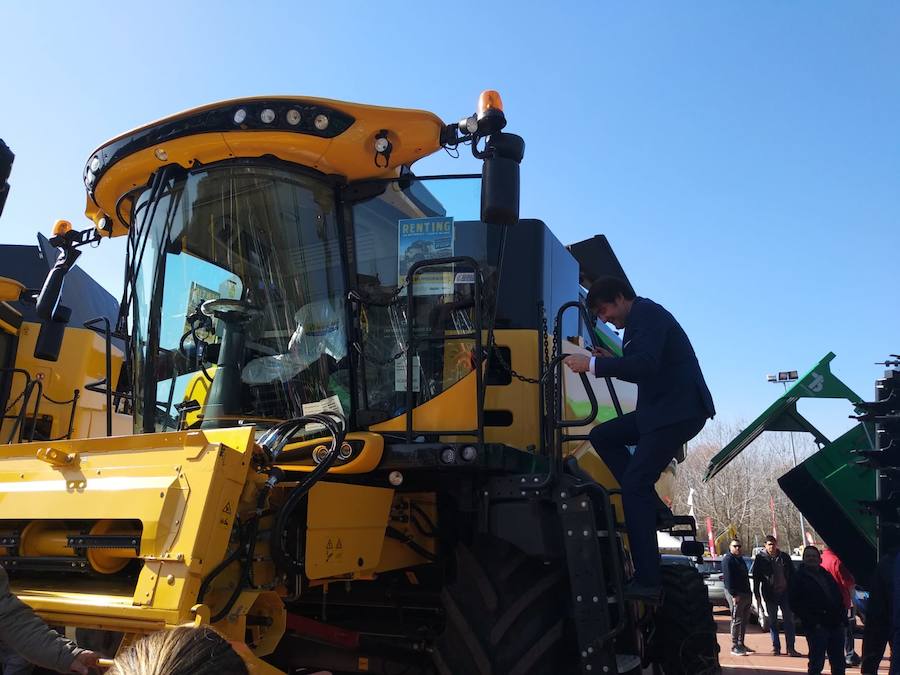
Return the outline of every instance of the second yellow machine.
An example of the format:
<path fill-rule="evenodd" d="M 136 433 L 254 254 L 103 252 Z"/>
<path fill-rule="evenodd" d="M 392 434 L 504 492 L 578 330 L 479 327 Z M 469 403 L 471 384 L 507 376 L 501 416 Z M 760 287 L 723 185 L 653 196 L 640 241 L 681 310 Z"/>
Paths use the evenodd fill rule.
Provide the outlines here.
<path fill-rule="evenodd" d="M 178 114 L 114 138 L 91 155 L 83 172 L 91 229 L 56 228 L 57 261 L 36 301 L 47 363 L 67 320 L 59 291 L 83 244 L 126 236 L 125 287 L 118 326 L 110 326 L 108 338 L 125 342 L 124 360 L 107 359 L 108 404 L 133 420 L 135 435 L 0 445 L 0 559 L 20 596 L 53 624 L 74 627 L 82 640 L 113 652 L 143 633 L 187 623 L 208 623 L 247 647 L 247 658 L 257 672 L 319 667 L 341 672 L 490 674 L 629 673 L 714 673 L 718 667 L 714 627 L 703 582 L 691 566 L 665 567 L 666 599 L 658 610 L 625 601 L 630 564 L 615 481 L 585 439 L 590 426 L 633 408 L 633 385 L 574 376 L 561 366 L 561 356 L 599 343 L 617 351 L 618 339 L 586 314 L 580 300 L 598 274 L 623 274 L 603 236 L 565 249 L 541 221 L 519 219 L 519 173 L 525 142 L 504 130 L 506 120 L 498 94 L 485 91 L 475 114 L 447 125 L 431 113 L 296 97 L 265 97 L 227 101 Z M 469 150 L 483 163 L 480 174 L 417 176 L 410 167 L 433 152 Z"/>

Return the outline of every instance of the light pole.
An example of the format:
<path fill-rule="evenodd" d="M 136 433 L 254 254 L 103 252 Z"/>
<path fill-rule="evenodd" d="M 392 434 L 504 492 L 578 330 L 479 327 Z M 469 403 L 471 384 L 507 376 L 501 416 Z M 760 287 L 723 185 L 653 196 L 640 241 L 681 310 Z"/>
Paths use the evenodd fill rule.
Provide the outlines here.
<path fill-rule="evenodd" d="M 782 383 L 786 393 L 789 383 L 798 381 L 798 371 L 794 370 L 792 371 L 780 371 L 777 375 L 767 374 L 767 381 L 771 383 Z M 805 543 L 805 522 L 802 514 L 798 509 L 800 523 L 801 545 L 801 550 Z M 797 468 L 797 460 L 793 437 L 793 432 L 788 432 L 789 434 L 793 462 L 793 466 Z"/>

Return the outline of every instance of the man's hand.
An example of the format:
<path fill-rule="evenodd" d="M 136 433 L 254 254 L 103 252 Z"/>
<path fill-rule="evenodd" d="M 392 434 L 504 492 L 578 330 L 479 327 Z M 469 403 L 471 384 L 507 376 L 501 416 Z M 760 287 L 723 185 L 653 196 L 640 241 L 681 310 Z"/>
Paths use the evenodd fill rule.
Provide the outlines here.
<path fill-rule="evenodd" d="M 89 675 L 97 669 L 99 664 L 99 654 L 91 651 L 85 651 L 78 654 L 70 666 L 70 672 L 78 673 L 81 675 Z"/>
<path fill-rule="evenodd" d="M 591 349 L 592 355 L 598 358 L 614 358 L 615 356 L 613 353 L 601 347 L 596 347 Z"/>
<path fill-rule="evenodd" d="M 568 356 L 564 359 L 564 363 L 575 373 L 584 373 L 589 372 L 590 364 L 590 357 L 578 354 L 573 354 Z"/>

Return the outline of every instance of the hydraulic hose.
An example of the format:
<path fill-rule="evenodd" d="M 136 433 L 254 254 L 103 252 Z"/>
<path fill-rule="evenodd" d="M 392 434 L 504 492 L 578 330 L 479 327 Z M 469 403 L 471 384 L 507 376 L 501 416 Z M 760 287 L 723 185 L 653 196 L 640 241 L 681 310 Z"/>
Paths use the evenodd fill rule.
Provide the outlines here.
<path fill-rule="evenodd" d="M 283 548 L 283 538 L 288 519 L 318 480 L 328 471 L 337 459 L 339 450 L 345 435 L 343 420 L 340 416 L 330 413 L 324 413 L 297 418 L 303 423 L 312 422 L 324 425 L 331 435 L 331 441 L 328 453 L 318 465 L 308 474 L 301 481 L 292 491 L 277 513 L 275 523 L 272 529 L 270 543 L 272 558 L 277 569 L 283 572 L 297 574 L 302 570 L 302 563 L 294 558 Z M 292 431 L 280 439 L 280 445 L 272 449 L 275 459 L 289 439 Z"/>
<path fill-rule="evenodd" d="M 237 584 L 225 605 L 214 615 L 210 619 L 210 623 L 216 623 L 226 616 L 237 600 L 243 588 L 244 583 L 249 581 L 259 529 L 259 523 L 263 514 L 268 496 L 271 490 L 283 476 L 283 472 L 275 467 L 269 470 L 269 478 L 260 490 L 257 499 L 256 511 L 252 520 L 247 526 L 247 534 L 239 536 L 239 546 L 212 570 L 203 581 L 198 593 L 198 602 L 202 601 L 212 581 L 245 552 L 244 559 L 242 563 Z"/>

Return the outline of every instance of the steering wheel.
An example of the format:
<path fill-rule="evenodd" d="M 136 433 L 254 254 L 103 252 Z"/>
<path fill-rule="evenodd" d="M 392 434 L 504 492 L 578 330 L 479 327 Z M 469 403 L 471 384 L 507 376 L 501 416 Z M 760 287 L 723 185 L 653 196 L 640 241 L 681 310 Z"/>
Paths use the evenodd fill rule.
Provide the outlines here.
<path fill-rule="evenodd" d="M 262 309 L 254 306 L 244 300 L 224 298 L 218 298 L 203 302 L 200 309 L 204 315 L 222 320 L 228 323 L 234 322 L 238 323 L 242 323 L 262 314 Z"/>

